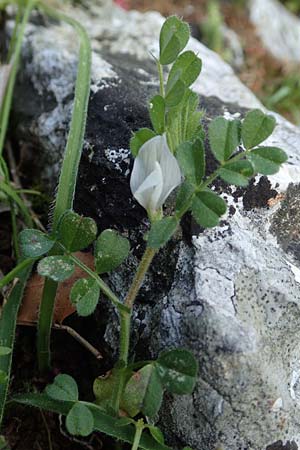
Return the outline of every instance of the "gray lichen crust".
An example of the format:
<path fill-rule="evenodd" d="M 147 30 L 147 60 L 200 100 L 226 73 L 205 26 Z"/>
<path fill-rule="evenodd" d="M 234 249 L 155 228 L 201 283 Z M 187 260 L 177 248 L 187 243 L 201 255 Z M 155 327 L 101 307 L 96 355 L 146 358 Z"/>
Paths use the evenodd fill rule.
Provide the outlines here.
<path fill-rule="evenodd" d="M 155 357 L 160 350 L 179 346 L 191 349 L 199 360 L 199 378 L 194 395 L 168 399 L 159 420 L 174 450 L 189 445 L 196 450 L 296 450 L 300 442 L 300 312 L 299 276 L 300 258 L 297 241 L 299 222 L 299 186 L 290 186 L 284 201 L 280 201 L 289 184 L 300 180 L 300 130 L 276 115 L 278 126 L 267 144 L 281 147 L 289 154 L 289 161 L 279 173 L 271 177 L 257 177 L 246 190 L 227 186 L 223 195 L 229 204 L 229 212 L 218 228 L 203 232 L 188 216 L 182 223 L 182 230 L 156 258 L 139 297 L 140 303 L 135 310 L 136 324 L 132 338 L 134 353 Z M 75 206 L 77 211 L 96 219 L 100 231 L 106 228 L 117 228 L 132 240 L 132 253 L 127 264 L 116 271 L 109 281 L 114 290 L 124 294 L 140 256 L 144 243 L 142 237 L 148 226 L 143 210 L 134 202 L 129 189 L 129 178 L 132 162 L 128 149 L 131 130 L 150 125 L 145 102 L 157 89 L 157 77 L 149 51 L 157 51 L 158 34 L 163 18 L 157 13 L 126 12 L 111 6 L 109 2 L 94 2 L 90 9 L 72 11 L 91 34 L 93 51 L 93 71 L 88 123 L 77 188 Z M 77 60 L 77 45 L 72 32 L 67 25 L 35 23 L 30 26 L 23 49 L 23 64 L 15 100 L 13 118 L 16 125 L 16 136 L 31 146 L 29 157 L 33 174 L 49 186 L 54 187 L 65 143 L 71 111 Z M 242 118 L 248 108 L 262 107 L 257 99 L 235 76 L 231 68 L 216 55 L 192 38 L 188 46 L 203 58 L 203 72 L 193 87 L 200 95 L 201 107 L 206 111 L 205 126 L 216 115 Z M 106 330 L 107 343 L 113 346 L 116 335 L 116 323 L 112 315 Z M 208 163 L 214 164 L 208 148 Z M 219 191 L 225 187 L 217 184 L 214 188 Z"/>

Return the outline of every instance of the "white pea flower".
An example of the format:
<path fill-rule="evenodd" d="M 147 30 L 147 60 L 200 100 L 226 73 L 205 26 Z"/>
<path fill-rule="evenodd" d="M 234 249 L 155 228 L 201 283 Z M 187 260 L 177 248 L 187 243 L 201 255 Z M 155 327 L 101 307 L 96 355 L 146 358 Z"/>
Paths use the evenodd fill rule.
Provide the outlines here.
<path fill-rule="evenodd" d="M 133 170 L 131 175 L 130 186 L 134 197 L 147 211 L 150 217 L 159 211 L 166 199 L 170 194 L 181 182 L 181 172 L 178 163 L 176 159 L 169 149 L 165 135 L 152 138 L 142 145 L 134 162 Z"/>

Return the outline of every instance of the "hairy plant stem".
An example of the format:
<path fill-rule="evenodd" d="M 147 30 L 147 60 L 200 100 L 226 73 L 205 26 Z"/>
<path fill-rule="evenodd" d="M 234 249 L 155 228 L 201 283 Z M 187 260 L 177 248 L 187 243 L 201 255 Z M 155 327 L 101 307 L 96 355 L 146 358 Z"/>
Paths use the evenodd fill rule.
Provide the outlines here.
<path fill-rule="evenodd" d="M 22 261 L 13 269 L 0 280 L 0 290 L 12 281 L 26 268 L 31 265 L 32 265 L 35 260 L 36 259 L 29 258 Z"/>
<path fill-rule="evenodd" d="M 7 56 L 7 63 L 9 63 L 14 52 L 16 40 L 17 40 L 18 31 L 19 25 L 22 19 L 22 11 L 23 9 L 21 4 L 18 4 L 17 7 L 17 12 L 16 14 L 14 27 L 12 36 L 10 40 Z"/>
<path fill-rule="evenodd" d="M 55 207 L 53 217 L 53 229 L 55 229 L 62 214 L 67 210 L 72 208 L 81 153 L 84 137 L 87 115 L 88 103 L 90 92 L 91 62 L 91 47 L 89 38 L 84 28 L 77 21 L 54 9 L 43 3 L 39 3 L 38 7 L 48 15 L 58 20 L 64 21 L 73 27 L 79 38 L 80 44 L 78 70 L 75 88 L 74 103 L 68 138 L 60 175 Z"/>
<path fill-rule="evenodd" d="M 64 21 L 73 27 L 79 38 L 80 44 L 78 70 L 75 88 L 74 103 L 72 116 L 68 138 L 58 186 L 57 194 L 53 217 L 52 230 L 55 234 L 61 216 L 67 209 L 72 209 L 78 171 L 86 124 L 88 103 L 90 91 L 91 55 L 91 48 L 89 39 L 85 30 L 78 22 L 58 11 L 43 3 L 39 2 L 38 6 L 43 12 L 57 20 Z M 39 367 L 42 372 L 50 367 L 50 338 L 54 305 L 58 285 L 59 284 L 46 278 L 44 287 L 38 324 L 38 333 L 37 344 Z M 49 254 L 56 255 L 61 253 L 57 245 Z"/>
<path fill-rule="evenodd" d="M 88 267 L 81 261 L 78 258 L 71 254 L 68 254 L 69 258 L 79 267 L 83 270 L 92 278 L 96 281 L 99 286 L 101 290 L 111 301 L 120 311 L 129 312 L 130 312 L 129 308 L 125 306 L 124 305 L 124 304 L 120 302 L 118 298 L 104 281 L 93 271 Z"/>
<path fill-rule="evenodd" d="M 131 450 L 138 450 L 139 446 L 139 445 L 144 427 L 144 424 L 143 419 L 139 419 L 136 424 L 136 432 L 134 437 L 134 441 Z"/>
<path fill-rule="evenodd" d="M 138 293 L 157 250 L 147 247 L 137 270 L 130 288 L 124 302 L 125 305 L 130 311 L 120 311 L 120 344 L 118 364 L 117 364 L 119 371 L 119 380 L 118 385 L 113 394 L 112 401 L 112 407 L 116 415 L 118 415 L 122 393 L 124 388 L 126 376 L 126 369 L 128 365 L 128 361 L 130 338 L 131 322 L 133 306 Z"/>
<path fill-rule="evenodd" d="M 139 290 L 144 280 L 144 278 L 155 255 L 158 250 L 148 247 L 147 247 L 138 267 L 137 271 L 135 275 L 132 283 L 125 300 L 125 305 L 132 309 L 135 300 Z"/>
<path fill-rule="evenodd" d="M 18 238 L 18 232 L 17 219 L 16 215 L 15 206 L 12 200 L 9 201 L 10 207 L 11 222 L 12 228 L 12 239 L 14 252 L 16 260 L 20 260 L 20 254 Z"/>

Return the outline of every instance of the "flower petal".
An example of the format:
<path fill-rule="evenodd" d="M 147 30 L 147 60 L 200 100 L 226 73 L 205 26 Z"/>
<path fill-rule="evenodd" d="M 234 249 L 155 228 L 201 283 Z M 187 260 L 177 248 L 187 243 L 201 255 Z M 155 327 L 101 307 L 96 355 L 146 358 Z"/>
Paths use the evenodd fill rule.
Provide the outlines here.
<path fill-rule="evenodd" d="M 143 182 L 133 194 L 137 201 L 148 211 L 155 211 L 159 208 L 158 204 L 163 188 L 163 181 L 162 172 L 160 166 L 156 161 L 155 166 L 155 170 L 151 172 L 151 173 Z"/>
<path fill-rule="evenodd" d="M 161 207 L 171 191 L 181 183 L 181 174 L 179 166 L 176 159 L 170 151 L 166 139 L 166 135 L 161 136 L 156 136 L 142 145 L 136 158 L 135 159 L 130 181 L 131 190 L 134 196 L 141 205 L 148 211 L 156 211 Z"/>
<path fill-rule="evenodd" d="M 162 148 L 164 144 L 164 141 L 161 136 L 157 136 L 152 138 L 142 145 L 136 158 L 135 159 L 130 181 L 130 185 L 132 193 L 134 193 L 144 181 L 155 169 L 155 164 L 157 161 L 157 155 L 161 153 Z"/>
<path fill-rule="evenodd" d="M 163 136 L 164 144 L 161 148 L 160 154 L 158 155 L 159 159 L 158 160 L 162 171 L 163 183 L 163 189 L 160 198 L 158 202 L 158 206 L 161 207 L 167 198 L 170 194 L 182 181 L 181 172 L 179 165 L 176 159 L 169 149 L 165 135 Z"/>

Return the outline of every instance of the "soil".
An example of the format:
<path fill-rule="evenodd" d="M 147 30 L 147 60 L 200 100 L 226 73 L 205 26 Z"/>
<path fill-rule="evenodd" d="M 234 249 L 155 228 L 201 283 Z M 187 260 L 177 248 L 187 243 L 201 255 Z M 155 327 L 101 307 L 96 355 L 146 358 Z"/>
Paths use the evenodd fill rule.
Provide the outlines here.
<path fill-rule="evenodd" d="M 64 331 L 57 330 L 52 332 L 52 346 L 53 370 L 42 377 L 37 371 L 35 350 L 36 332 L 34 327 L 20 325 L 17 329 L 17 336 L 13 361 L 11 392 L 15 394 L 35 390 L 41 391 L 58 373 L 67 373 L 75 378 L 79 386 L 80 398 L 93 401 L 92 385 L 95 378 L 104 373 L 111 367 L 111 360 L 108 356 L 102 338 L 103 331 L 99 325 L 99 317 L 96 324 L 95 316 L 79 319 L 75 314 L 64 321 L 64 325 L 70 326 L 99 350 L 103 356 L 103 360 L 99 360 Z M 87 439 L 75 439 L 66 432 L 63 419 L 54 414 L 20 406 L 12 405 L 7 408 L 4 424 L 4 433 L 12 450 L 52 450 L 59 450 L 63 448 L 67 450 L 76 450 L 85 448 L 98 450 L 103 449 L 114 449 L 114 443 L 99 433 L 95 433 Z M 51 437 L 51 448 L 49 444 L 49 433 Z"/>

